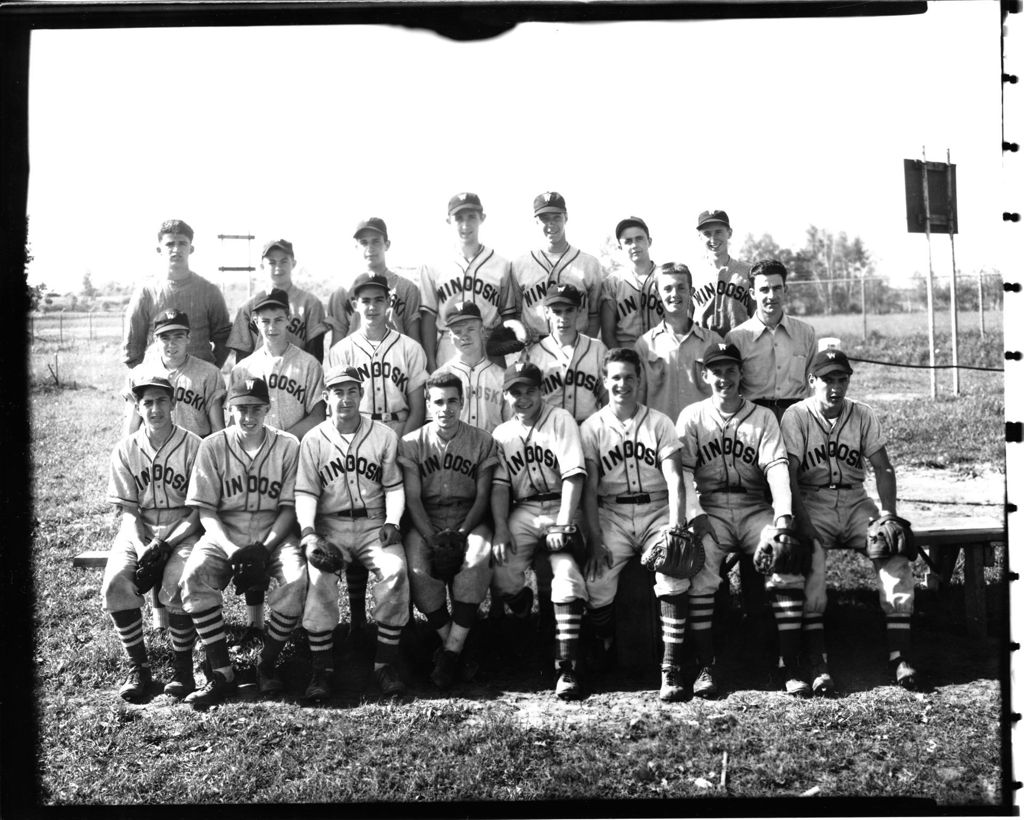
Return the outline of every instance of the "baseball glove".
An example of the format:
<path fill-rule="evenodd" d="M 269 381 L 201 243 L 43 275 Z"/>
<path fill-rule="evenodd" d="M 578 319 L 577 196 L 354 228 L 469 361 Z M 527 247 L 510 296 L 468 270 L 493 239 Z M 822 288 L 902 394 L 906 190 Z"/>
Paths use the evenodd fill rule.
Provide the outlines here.
<path fill-rule="evenodd" d="M 640 559 L 642 566 L 653 572 L 658 572 L 671 577 L 689 579 L 697 575 L 705 564 L 705 555 L 703 545 L 687 530 L 678 525 L 673 527 L 663 527 L 657 540 L 649 545 L 643 552 Z"/>
<path fill-rule="evenodd" d="M 458 531 L 447 528 L 438 532 L 427 541 L 430 552 L 430 574 L 435 578 L 449 584 L 462 567 L 466 556 L 467 542 L 466 536 Z"/>
<path fill-rule="evenodd" d="M 760 540 L 753 557 L 753 562 L 756 569 L 764 575 L 781 574 L 806 575 L 811 569 L 812 548 L 796 529 L 788 527 L 776 527 L 769 525 L 763 529 Z"/>
<path fill-rule="evenodd" d="M 306 555 L 309 564 L 324 573 L 332 573 L 340 575 L 345 569 L 347 563 L 344 554 L 340 548 L 325 538 L 317 535 L 313 544 L 307 546 Z"/>
<path fill-rule="evenodd" d="M 886 513 L 869 522 L 866 540 L 866 552 L 869 558 L 882 559 L 902 555 L 912 561 L 916 560 L 919 553 L 909 521 L 890 513 Z"/>
<path fill-rule="evenodd" d="M 236 594 L 241 595 L 254 590 L 266 590 L 269 586 L 269 578 L 267 572 L 269 561 L 269 554 L 266 548 L 260 542 L 255 542 L 238 549 L 231 557 L 232 579 Z"/>
<path fill-rule="evenodd" d="M 504 325 L 500 325 L 491 331 L 485 343 L 485 351 L 488 356 L 502 356 L 513 353 L 517 353 L 525 348 L 525 343 L 519 339 L 513 329 Z"/>
<path fill-rule="evenodd" d="M 171 547 L 162 539 L 154 538 L 147 547 L 145 551 L 138 560 L 135 572 L 135 584 L 139 595 L 143 595 L 155 586 L 161 582 L 165 566 L 172 551 Z"/>
<path fill-rule="evenodd" d="M 570 552 L 575 556 L 580 554 L 583 546 L 583 539 L 578 527 L 574 524 L 567 525 L 553 525 L 548 528 L 545 539 L 546 547 L 549 553 Z"/>

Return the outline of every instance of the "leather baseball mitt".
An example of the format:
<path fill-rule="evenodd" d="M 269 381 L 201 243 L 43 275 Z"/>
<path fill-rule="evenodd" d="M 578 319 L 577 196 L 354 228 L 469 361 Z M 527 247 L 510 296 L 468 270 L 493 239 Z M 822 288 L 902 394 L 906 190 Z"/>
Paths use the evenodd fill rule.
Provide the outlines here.
<path fill-rule="evenodd" d="M 154 538 L 149 544 L 143 554 L 138 560 L 135 572 L 135 584 L 138 592 L 141 596 L 161 582 L 165 566 L 173 549 L 166 542 L 158 538 Z"/>
<path fill-rule="evenodd" d="M 485 351 L 488 356 L 501 356 L 522 351 L 525 347 L 525 343 L 519 339 L 513 329 L 504 325 L 500 325 L 491 331 L 485 343 Z"/>
<path fill-rule="evenodd" d="M 347 564 L 344 554 L 340 548 L 322 536 L 317 535 L 311 544 L 307 544 L 306 555 L 308 563 L 323 573 L 332 573 L 340 575 L 344 570 Z"/>
<path fill-rule="evenodd" d="M 886 513 L 869 522 L 866 539 L 866 553 L 870 559 L 884 559 L 900 555 L 907 557 L 911 562 L 917 559 L 919 553 L 909 521 L 890 513 Z"/>
<path fill-rule="evenodd" d="M 269 578 L 267 572 L 269 561 L 269 554 L 266 548 L 260 542 L 254 542 L 239 549 L 232 555 L 230 561 L 235 592 L 240 595 L 256 590 L 266 590 L 269 586 Z"/>
<path fill-rule="evenodd" d="M 756 569 L 764 575 L 783 574 L 806 575 L 811 569 L 812 548 L 796 529 L 789 527 L 776 527 L 769 525 L 763 529 L 760 540 L 753 557 L 753 562 Z"/>
<path fill-rule="evenodd" d="M 545 539 L 546 547 L 549 553 L 570 552 L 574 555 L 580 554 L 583 546 L 583 539 L 578 527 L 574 524 L 567 525 L 553 525 L 548 528 Z"/>
<path fill-rule="evenodd" d="M 697 575 L 704 566 L 705 556 L 703 546 L 688 530 L 678 525 L 673 527 L 663 527 L 657 540 L 650 544 L 643 552 L 640 559 L 642 566 L 651 571 L 674 577 L 688 579 Z"/>
<path fill-rule="evenodd" d="M 465 534 L 447 527 L 428 539 L 427 543 L 430 550 L 430 572 L 432 576 L 449 584 L 460 570 L 465 560 L 467 545 L 467 540 Z"/>

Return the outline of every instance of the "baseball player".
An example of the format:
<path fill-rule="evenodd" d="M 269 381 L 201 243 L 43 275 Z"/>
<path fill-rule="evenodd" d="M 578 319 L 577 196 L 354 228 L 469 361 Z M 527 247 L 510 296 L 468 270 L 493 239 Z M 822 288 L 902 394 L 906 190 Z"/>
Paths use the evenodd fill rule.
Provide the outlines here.
<path fill-rule="evenodd" d="M 461 654 L 491 580 L 491 529 L 484 520 L 489 510 L 492 477 L 497 463 L 496 443 L 488 432 L 459 420 L 464 404 L 462 383 L 458 375 L 444 372 L 433 375 L 425 386 L 432 422 L 405 435 L 400 441 L 398 459 L 403 469 L 406 505 L 412 524 L 404 540 L 412 599 L 443 643 L 436 654 L 431 679 L 440 689 L 450 689 L 458 672 Z M 463 563 L 449 584 L 432 573 L 430 540 L 446 529 L 456 530 L 467 540 Z M 452 602 L 451 615 L 447 606 L 446 586 L 450 589 Z"/>
<path fill-rule="evenodd" d="M 445 372 L 453 373 L 460 378 L 463 388 L 463 400 L 460 420 L 489 432 L 509 417 L 508 407 L 503 398 L 503 385 L 505 368 L 486 357 L 483 334 L 483 323 L 480 309 L 473 301 L 454 302 L 445 309 L 444 318 L 454 352 L 454 357 L 440 367 L 435 374 Z"/>
<path fill-rule="evenodd" d="M 787 269 L 779 260 L 771 259 L 756 262 L 750 271 L 751 286 L 750 293 L 755 305 L 755 315 L 728 332 L 724 341 L 735 345 L 742 355 L 743 365 L 740 393 L 748 400 L 771 409 L 780 421 L 786 408 L 807 396 L 808 367 L 816 351 L 815 330 L 808 324 L 785 314 L 785 305 Z"/>
<path fill-rule="evenodd" d="M 287 337 L 290 342 L 319 361 L 323 358 L 324 335 L 329 328 L 325 318 L 323 304 L 315 295 L 296 286 L 292 280 L 295 258 L 292 243 L 284 239 L 277 239 L 264 244 L 260 265 L 261 270 L 266 276 L 266 287 L 242 305 L 237 312 L 227 344 L 235 353 L 235 362 L 241 361 L 263 343 L 254 317 L 255 307 L 262 302 L 273 289 L 283 290 L 288 296 L 290 311 L 287 327 Z"/>
<path fill-rule="evenodd" d="M 702 265 L 696 267 L 693 297 L 694 309 L 694 320 L 701 326 L 712 329 L 722 336 L 748 319 L 754 310 L 750 295 L 750 266 L 731 257 L 729 253 L 729 241 L 733 233 L 727 213 L 722 210 L 708 210 L 699 214 L 697 229 L 699 238 L 705 249 L 705 258 Z"/>
<path fill-rule="evenodd" d="M 364 377 L 355 367 L 329 367 L 324 378 L 328 418 L 303 439 L 296 488 L 296 511 L 306 554 L 319 534 L 343 551 L 347 562 L 358 561 L 376 576 L 373 591 L 378 634 L 374 670 L 379 689 L 387 696 L 403 694 L 405 686 L 394 667 L 399 658 L 399 636 L 409 617 L 409 585 L 406 561 L 399 528 L 406 501 L 398 461 L 398 437 L 391 428 L 360 414 Z M 339 620 L 337 577 L 309 565 L 309 587 L 302 623 L 308 635 L 313 661 L 313 675 L 304 696 L 312 701 L 330 697 L 333 668 L 333 631 Z"/>
<path fill-rule="evenodd" d="M 580 504 L 586 473 L 578 426 L 568 411 L 544 403 L 541 390 L 542 374 L 535 364 L 518 361 L 507 369 L 504 382 L 505 397 L 514 415 L 492 432 L 498 448 L 498 462 L 490 501 L 494 527 L 493 546 L 494 584 L 503 603 L 524 622 L 532 610 L 533 590 L 526 585 L 526 573 L 538 548 L 544 550 L 547 532 L 553 525 L 581 525 Z M 572 552 L 548 552 L 552 572 L 551 595 L 556 621 L 556 696 L 566 701 L 582 695 L 576 671 L 580 629 L 587 596 L 586 586 L 577 558 Z"/>
<path fill-rule="evenodd" d="M 644 220 L 636 216 L 630 216 L 617 223 L 615 234 L 619 248 L 626 258 L 628 267 L 611 271 L 604 282 L 600 308 L 602 339 L 607 347 L 626 347 L 633 348 L 638 338 L 658 324 L 664 314 L 656 283 L 656 267 L 650 256 L 651 236 Z"/>
<path fill-rule="evenodd" d="M 219 369 L 228 357 L 226 342 L 232 326 L 224 298 L 219 288 L 189 269 L 189 259 L 194 250 L 192 228 L 182 220 L 167 220 L 159 228 L 157 253 L 168 258 L 165 278 L 144 283 L 134 293 L 126 310 L 123 362 L 130 368 L 140 364 L 152 339 L 152 321 L 167 310 L 176 309 L 188 315 L 192 321 L 188 352 L 202 360 L 211 362 Z"/>
<path fill-rule="evenodd" d="M 423 386 L 428 376 L 423 348 L 410 338 L 388 326 L 389 300 L 389 287 L 385 277 L 363 273 L 353 282 L 352 299 L 355 313 L 361 317 L 358 330 L 331 347 L 325 358 L 325 368 L 354 367 L 361 373 L 365 389 L 361 411 L 373 420 L 383 422 L 400 436 L 423 425 L 425 414 Z"/>
<path fill-rule="evenodd" d="M 512 265 L 512 273 L 521 293 L 521 320 L 532 342 L 550 333 L 543 305 L 543 301 L 550 288 L 559 284 L 572 284 L 584 295 L 578 320 L 578 330 L 596 339 L 601 334 L 600 307 L 604 273 L 597 258 L 570 245 L 566 237 L 567 209 L 564 197 L 558 192 L 546 192 L 537 196 L 533 201 L 534 218 L 544 237 L 544 246 L 517 258 Z"/>
<path fill-rule="evenodd" d="M 186 507 L 186 489 L 201 442 L 198 436 L 174 424 L 174 389 L 167 377 L 139 375 L 131 388 L 142 428 L 122 439 L 112 451 L 109 470 L 108 497 L 121 513 L 121 523 L 108 557 L 101 590 L 104 611 L 109 613 L 132 667 L 118 694 L 129 702 L 141 701 L 153 681 L 143 636 L 142 597 L 134 581 L 139 559 L 149 550 L 164 549 L 170 552 L 157 590 L 169 613 L 170 636 L 174 653 L 174 675 L 163 691 L 180 698 L 195 688 L 192 679 L 192 650 L 196 637 L 189 617 L 184 612 L 178 586 L 184 563 L 198 537 L 198 513 Z"/>
<path fill-rule="evenodd" d="M 238 380 L 229 389 L 228 404 L 233 424 L 202 441 L 188 488 L 186 503 L 197 510 L 205 532 L 186 560 L 181 582 L 183 603 L 205 647 L 208 673 L 205 685 L 184 698 L 197 710 L 220 702 L 236 689 L 235 673 L 229 658 L 223 614 L 223 591 L 232 577 L 231 559 L 242 546 L 259 544 L 267 551 L 267 574 L 278 583 L 267 599 L 271 612 L 257 668 L 257 682 L 259 694 L 274 695 L 284 688 L 274 664 L 301 617 L 307 584 L 306 566 L 295 535 L 295 484 L 300 442 L 293 435 L 265 425 L 271 406 L 269 387 L 261 378 Z"/>
<path fill-rule="evenodd" d="M 254 352 L 237 363 L 232 369 L 229 380 L 232 385 L 254 378 L 264 379 L 270 389 L 271 407 L 266 419 L 268 425 L 301 438 L 324 419 L 322 368 L 317 360 L 290 341 L 292 317 L 289 295 L 283 290 L 273 289 L 253 305 L 253 313 L 262 343 Z"/>
<path fill-rule="evenodd" d="M 522 359 L 536 364 L 543 374 L 542 389 L 544 399 L 548 404 L 568 410 L 579 424 L 607 403 L 608 397 L 604 386 L 602 367 L 607 350 L 602 341 L 578 332 L 578 319 L 582 310 L 583 294 L 571 284 L 559 284 L 549 288 L 543 301 L 545 317 L 551 334 L 527 346 L 522 355 Z"/>
<path fill-rule="evenodd" d="M 713 331 L 695 324 L 692 319 L 692 274 L 685 264 L 668 263 L 659 267 L 654 277 L 660 304 L 664 313 L 664 319 L 636 340 L 635 347 L 644 368 L 638 401 L 676 420 L 683 407 L 710 396 L 710 390 L 703 381 L 699 359 L 709 343 L 721 341 L 721 337 Z"/>
<path fill-rule="evenodd" d="M 865 490 L 865 461 L 871 464 L 883 513 L 896 514 L 897 486 L 895 472 L 887 454 L 884 433 L 871 407 L 846 397 L 853 370 L 846 355 L 840 350 L 828 349 L 812 357 L 808 381 L 812 395 L 787 409 L 781 423 L 795 491 L 794 506 L 798 521 L 807 536 L 819 541 L 826 550 L 850 545 L 863 550 L 868 523 L 881 514 Z M 902 555 L 873 561 L 878 576 L 879 600 L 885 616 L 890 668 L 897 684 L 910 689 L 917 685 L 917 673 L 908 656 L 911 643 L 910 623 L 914 602 L 914 581 L 909 560 Z M 804 616 L 804 648 L 818 674 L 827 674 L 822 627 L 824 592 L 820 608 Z"/>
<path fill-rule="evenodd" d="M 445 308 L 454 302 L 471 301 L 479 306 L 485 330 L 489 332 L 505 319 L 518 319 L 519 308 L 518 297 L 509 262 L 481 243 L 479 236 L 480 227 L 487 218 L 479 197 L 476 193 L 465 192 L 454 195 L 449 201 L 447 222 L 455 231 L 458 249 L 453 259 L 443 264 L 422 266 L 420 272 L 422 328 L 422 340 L 427 360 L 427 369 L 432 372 L 452 358 L 453 351 L 446 333 L 447 328 L 443 320 Z"/>
<path fill-rule="evenodd" d="M 686 514 L 696 536 L 701 538 L 706 557 L 704 569 L 693 579 L 689 602 L 689 623 L 700 672 L 694 684 L 694 695 L 706 698 L 714 697 L 719 689 L 711 632 L 714 595 L 722 581 L 721 565 L 728 552 L 754 553 L 766 527 L 789 527 L 792 523 L 792 503 L 786 457 L 779 426 L 770 410 L 748 402 L 739 394 L 742 360 L 736 346 L 713 342 L 702 355 L 703 377 L 713 392 L 710 398 L 684 407 L 677 422 L 684 479 L 688 488 Z M 808 576 L 774 573 L 767 581 L 769 599 L 775 616 L 780 654 L 779 662 L 787 693 L 798 697 L 812 693 L 799 668 L 800 629 L 805 597 L 805 583 L 823 593 L 824 556 L 822 550 L 816 549 L 814 570 Z M 695 485 L 697 493 L 688 492 Z"/>
<path fill-rule="evenodd" d="M 679 457 L 680 444 L 670 418 L 639 403 L 637 398 L 642 366 L 636 352 L 622 347 L 609 350 L 604 363 L 604 380 L 610 403 L 581 424 L 581 438 L 587 473 L 583 499 L 584 517 L 588 524 L 588 556 L 584 572 L 595 643 L 595 667 L 607 667 L 614 659 L 614 603 L 620 572 L 631 557 L 659 538 L 663 527 L 683 525 L 685 494 Z M 663 643 L 661 700 L 676 701 L 686 697 L 681 667 L 690 580 L 656 573 L 654 590 L 659 601 Z"/>
<path fill-rule="evenodd" d="M 356 249 L 368 274 L 385 276 L 390 289 L 390 304 L 388 314 L 388 324 L 395 330 L 406 335 L 421 344 L 420 292 L 418 285 L 387 268 L 386 253 L 391 247 L 386 224 L 380 217 L 371 217 L 358 223 L 354 235 Z M 354 311 L 348 290 L 344 287 L 339 287 L 328 300 L 327 321 L 332 331 L 332 346 L 359 327 L 360 317 Z"/>
<path fill-rule="evenodd" d="M 148 372 L 161 371 L 173 386 L 175 395 L 173 418 L 175 424 L 202 437 L 224 428 L 224 413 L 223 406 L 226 390 L 220 371 L 212 364 L 188 353 L 188 347 L 191 334 L 189 318 L 185 313 L 172 309 L 160 314 L 153 323 L 155 342 L 147 361 L 130 370 L 124 396 L 129 401 L 124 434 L 129 435 L 140 428 L 142 420 L 136 409 L 132 385 Z"/>

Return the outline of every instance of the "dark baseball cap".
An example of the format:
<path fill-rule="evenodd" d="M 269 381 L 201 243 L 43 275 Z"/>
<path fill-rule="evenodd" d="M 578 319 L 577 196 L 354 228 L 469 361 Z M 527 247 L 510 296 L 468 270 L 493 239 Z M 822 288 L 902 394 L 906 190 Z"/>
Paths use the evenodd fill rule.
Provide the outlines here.
<path fill-rule="evenodd" d="M 274 288 L 267 294 L 257 301 L 253 308 L 253 312 L 257 312 L 263 309 L 275 307 L 282 308 L 286 311 L 290 311 L 290 307 L 288 294 L 283 290 L 278 288 Z"/>
<path fill-rule="evenodd" d="M 381 288 L 387 292 L 391 291 L 386 276 L 381 274 L 370 274 L 365 272 L 356 277 L 352 286 L 351 292 L 353 297 L 358 295 L 359 291 L 368 287 L 376 287 Z"/>
<path fill-rule="evenodd" d="M 267 243 L 264 245 L 261 258 L 265 257 L 273 248 L 278 248 L 294 258 L 294 252 L 292 243 L 284 239 L 278 239 Z"/>
<path fill-rule="evenodd" d="M 483 207 L 480 199 L 477 194 L 469 192 L 461 192 L 451 197 L 448 203 L 448 214 L 449 216 L 462 210 L 471 209 L 483 211 Z"/>
<path fill-rule="evenodd" d="M 175 309 L 163 311 L 154 322 L 153 329 L 154 336 L 158 336 L 163 333 L 178 330 L 190 331 L 190 324 L 187 314 Z"/>
<path fill-rule="evenodd" d="M 514 363 L 508 367 L 505 373 L 503 385 L 503 390 L 507 390 L 516 384 L 525 383 L 537 387 L 541 386 L 542 378 L 542 374 L 539 368 L 534 364 L 530 362 L 523 362 L 519 361 Z"/>
<path fill-rule="evenodd" d="M 821 376 L 836 371 L 844 372 L 848 375 L 852 374 L 853 370 L 845 353 L 836 349 L 828 349 L 814 354 L 809 370 L 812 375 Z"/>
<path fill-rule="evenodd" d="M 534 214 L 535 216 L 547 213 L 567 213 L 566 203 L 564 198 L 559 192 L 545 192 L 535 197 L 533 204 Z"/>
<path fill-rule="evenodd" d="M 173 396 L 174 389 L 172 384 L 166 376 L 151 374 L 146 374 L 132 380 L 131 392 L 137 399 L 141 399 L 146 389 L 151 388 L 159 388 L 164 390 Z"/>
<path fill-rule="evenodd" d="M 228 396 L 228 405 L 270 404 L 269 391 L 265 380 L 258 378 L 245 378 L 233 382 L 230 388 Z"/>
<path fill-rule="evenodd" d="M 717 223 L 723 223 L 726 227 L 731 228 L 728 215 L 724 210 L 707 210 L 700 213 L 696 230 L 701 230 L 707 225 Z"/>
<path fill-rule="evenodd" d="M 363 379 L 359 372 L 355 367 L 347 366 L 334 366 L 327 369 L 324 374 L 324 382 L 325 388 L 329 388 L 341 385 L 347 383 L 353 383 L 362 384 Z"/>
<path fill-rule="evenodd" d="M 701 359 L 704 368 L 708 368 L 720 362 L 729 362 L 742 365 L 742 358 L 739 350 L 734 344 L 718 343 L 713 343 L 707 347 Z"/>
<path fill-rule="evenodd" d="M 624 230 L 629 227 L 638 227 L 642 229 L 649 238 L 650 232 L 648 226 L 642 218 L 635 216 L 629 216 L 619 221 L 615 229 L 615 236 L 617 241 Z"/>
<path fill-rule="evenodd" d="M 450 327 L 454 323 L 468 319 L 477 319 L 482 320 L 482 315 L 480 309 L 474 302 L 468 301 L 462 301 L 453 303 L 446 308 L 444 314 L 444 320 L 446 325 Z"/>
<path fill-rule="evenodd" d="M 577 308 L 581 306 L 582 302 L 582 294 L 576 287 L 571 284 L 559 284 L 553 288 L 549 289 L 543 301 L 543 305 L 550 306 L 557 304 L 567 304 Z"/>
<path fill-rule="evenodd" d="M 368 230 L 381 234 L 386 241 L 388 238 L 387 226 L 383 219 L 376 217 L 370 217 L 360 221 L 357 225 L 352 238 L 358 238 L 359 234 Z"/>

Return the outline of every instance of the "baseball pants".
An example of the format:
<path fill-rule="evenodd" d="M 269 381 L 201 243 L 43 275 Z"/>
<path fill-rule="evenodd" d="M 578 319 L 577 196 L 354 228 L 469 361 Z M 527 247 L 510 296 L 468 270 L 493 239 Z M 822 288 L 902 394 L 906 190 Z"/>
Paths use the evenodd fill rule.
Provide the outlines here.
<path fill-rule="evenodd" d="M 466 555 L 462 566 L 452 581 L 452 600 L 472 604 L 480 604 L 486 595 L 491 579 L 490 556 L 492 533 L 486 525 L 480 524 L 468 534 Z M 430 574 L 430 549 L 420 532 L 412 527 L 404 540 L 412 599 L 416 607 L 424 614 L 436 611 L 445 605 L 447 597 L 446 584 Z M 429 512 L 430 523 L 437 529 L 457 528 L 465 518 L 468 508 L 463 506 L 437 507 Z"/>

